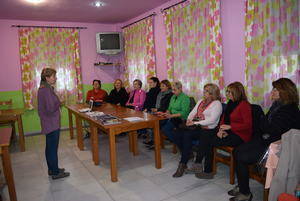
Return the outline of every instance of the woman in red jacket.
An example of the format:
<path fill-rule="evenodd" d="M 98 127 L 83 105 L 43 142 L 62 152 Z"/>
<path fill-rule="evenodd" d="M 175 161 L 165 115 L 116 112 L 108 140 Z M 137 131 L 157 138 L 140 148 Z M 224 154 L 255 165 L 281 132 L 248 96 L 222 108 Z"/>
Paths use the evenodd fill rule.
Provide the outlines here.
<path fill-rule="evenodd" d="M 229 100 L 226 107 L 221 119 L 220 126 L 218 131 L 215 135 L 209 136 L 201 135 L 199 141 L 199 149 L 197 155 L 197 160 L 201 162 L 204 157 L 206 160 L 205 166 L 203 172 L 197 173 L 195 174 L 197 178 L 204 179 L 213 179 L 212 167 L 213 147 L 216 146 L 228 146 L 235 147 L 241 144 L 250 140 L 252 135 L 252 117 L 251 106 L 247 100 L 247 97 L 243 85 L 239 82 L 235 82 L 228 85 L 226 92 L 226 94 Z"/>

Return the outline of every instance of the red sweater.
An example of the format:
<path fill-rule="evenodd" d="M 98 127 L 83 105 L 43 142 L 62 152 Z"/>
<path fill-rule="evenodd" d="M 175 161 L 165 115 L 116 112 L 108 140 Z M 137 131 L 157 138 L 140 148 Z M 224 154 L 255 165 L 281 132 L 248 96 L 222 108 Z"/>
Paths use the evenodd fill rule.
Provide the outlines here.
<path fill-rule="evenodd" d="M 238 106 L 234 109 L 230 115 L 230 121 L 231 131 L 241 137 L 244 142 L 249 142 L 252 136 L 252 116 L 251 105 L 246 101 L 241 101 Z M 221 125 L 224 124 L 224 115 L 222 116 Z"/>
<path fill-rule="evenodd" d="M 90 89 L 87 93 L 86 103 L 87 102 L 91 101 L 89 100 L 98 101 L 104 101 L 108 94 L 107 93 L 105 90 L 99 89 L 97 93 L 93 88 L 91 91 Z"/>

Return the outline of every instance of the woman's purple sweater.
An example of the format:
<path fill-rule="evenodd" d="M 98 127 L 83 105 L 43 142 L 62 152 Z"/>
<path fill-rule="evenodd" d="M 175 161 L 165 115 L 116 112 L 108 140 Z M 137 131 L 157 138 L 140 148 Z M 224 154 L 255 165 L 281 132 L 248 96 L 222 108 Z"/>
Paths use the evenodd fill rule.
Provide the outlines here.
<path fill-rule="evenodd" d="M 50 133 L 60 128 L 60 101 L 56 94 L 55 94 L 54 90 L 48 87 L 40 87 L 38 91 L 38 113 L 40 118 L 42 131 L 41 132 L 41 133 L 46 134 Z"/>

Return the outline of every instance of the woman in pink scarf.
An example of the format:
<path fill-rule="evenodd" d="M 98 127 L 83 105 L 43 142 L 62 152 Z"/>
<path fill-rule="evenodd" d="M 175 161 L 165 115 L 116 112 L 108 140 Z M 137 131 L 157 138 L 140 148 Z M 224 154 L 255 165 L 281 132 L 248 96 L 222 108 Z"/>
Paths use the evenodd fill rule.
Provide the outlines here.
<path fill-rule="evenodd" d="M 190 113 L 187 119 L 186 126 L 188 127 L 185 129 L 179 129 L 175 134 L 175 142 L 181 152 L 181 159 L 177 171 L 173 175 L 173 177 L 181 177 L 187 168 L 187 163 L 189 159 L 192 152 L 192 141 L 198 139 L 199 135 L 212 135 L 216 133 L 216 128 L 218 124 L 222 111 L 222 105 L 220 101 L 220 91 L 218 86 L 214 84 L 210 83 L 204 86 L 203 95 L 203 99 L 198 101 L 198 102 L 194 108 Z M 200 163 L 195 163 L 189 171 L 195 173 L 202 170 Z"/>

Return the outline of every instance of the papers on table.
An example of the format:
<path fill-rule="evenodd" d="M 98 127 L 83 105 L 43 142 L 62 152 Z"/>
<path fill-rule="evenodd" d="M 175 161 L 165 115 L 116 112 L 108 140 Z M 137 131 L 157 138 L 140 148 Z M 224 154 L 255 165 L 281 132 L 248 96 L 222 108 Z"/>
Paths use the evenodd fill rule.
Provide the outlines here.
<path fill-rule="evenodd" d="M 144 121 L 144 119 L 139 117 L 129 117 L 125 118 L 122 119 L 132 122 L 140 121 Z"/>
<path fill-rule="evenodd" d="M 90 112 L 92 110 L 89 108 L 81 108 L 83 109 L 79 109 L 79 112 L 83 113 L 86 112 Z"/>
<path fill-rule="evenodd" d="M 85 114 L 91 117 L 95 117 L 104 115 L 106 115 L 102 112 L 94 111 L 96 112 L 88 112 Z"/>

